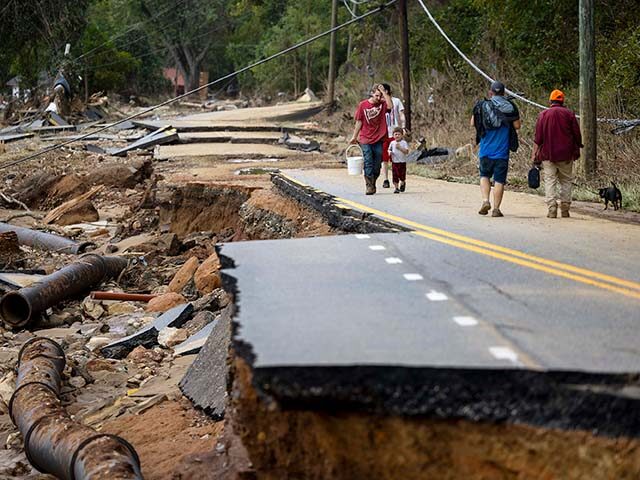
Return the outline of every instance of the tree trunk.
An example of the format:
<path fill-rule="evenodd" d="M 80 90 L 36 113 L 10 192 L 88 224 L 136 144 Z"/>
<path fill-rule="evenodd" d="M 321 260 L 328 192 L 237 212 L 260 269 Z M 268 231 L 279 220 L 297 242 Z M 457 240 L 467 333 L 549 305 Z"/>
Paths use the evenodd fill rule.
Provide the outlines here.
<path fill-rule="evenodd" d="M 305 67 L 306 87 L 307 89 L 311 89 L 311 57 L 309 45 L 306 46 L 305 59 Z"/>

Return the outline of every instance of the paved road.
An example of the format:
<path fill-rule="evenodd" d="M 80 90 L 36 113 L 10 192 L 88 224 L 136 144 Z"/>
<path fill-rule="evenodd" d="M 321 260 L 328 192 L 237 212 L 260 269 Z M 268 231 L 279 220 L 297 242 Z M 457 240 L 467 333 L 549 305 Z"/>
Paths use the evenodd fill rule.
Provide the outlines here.
<path fill-rule="evenodd" d="M 387 192 L 371 197 L 363 196 L 361 181 L 336 170 L 286 172 L 291 177 L 340 197 L 343 203 L 369 210 L 417 229 L 412 233 L 225 244 L 223 254 L 233 257 L 238 266 L 228 273 L 238 278 L 240 338 L 255 346 L 257 366 L 386 364 L 384 365 L 523 368 L 599 372 L 640 372 L 640 271 L 639 227 L 576 216 L 568 220 L 542 218 L 544 205 L 539 197 L 507 194 L 502 220 L 477 216 L 477 192 L 474 187 L 411 178 L 407 194 L 395 195 Z"/>

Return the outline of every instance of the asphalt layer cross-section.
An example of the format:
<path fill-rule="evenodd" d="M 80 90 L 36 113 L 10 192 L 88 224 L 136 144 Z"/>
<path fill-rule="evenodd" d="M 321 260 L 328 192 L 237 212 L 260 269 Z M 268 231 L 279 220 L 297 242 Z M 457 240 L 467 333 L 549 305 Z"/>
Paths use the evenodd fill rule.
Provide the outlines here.
<path fill-rule="evenodd" d="M 508 276 L 514 295 L 498 291 L 489 278 L 479 282 L 477 276 L 493 259 L 474 259 L 474 254 L 427 241 L 412 233 L 386 233 L 299 239 L 225 243 L 221 251 L 225 264 L 234 266 L 223 270 L 228 282 L 232 277 L 236 295 L 234 344 L 237 352 L 252 366 L 254 384 L 260 393 L 277 399 L 284 408 L 374 411 L 378 413 L 518 422 L 557 428 L 597 430 L 603 434 L 636 436 L 640 430 L 640 390 L 636 376 L 624 374 L 638 367 L 623 348 L 609 349 L 610 341 L 634 350 L 636 341 L 633 329 L 612 335 L 609 329 L 593 322 L 587 327 L 578 320 L 561 325 L 535 309 L 546 293 L 530 286 L 546 274 L 526 271 L 507 264 L 495 277 Z M 599 302 L 588 303 L 583 300 L 572 305 L 586 313 Z M 573 299 L 584 288 L 568 283 Z"/>
<path fill-rule="evenodd" d="M 640 253 L 632 246 L 638 228 L 577 216 L 558 224 L 539 217 L 544 206 L 539 198 L 506 196 L 513 204 L 505 218 L 491 219 L 475 214 L 477 196 L 469 194 L 469 186 L 425 185 L 413 179 L 411 194 L 394 195 L 385 191 L 371 198 L 361 194 L 361 185 L 341 172 L 288 171 L 291 178 L 336 196 L 335 202 L 353 209 L 377 210 L 382 218 L 413 228 L 414 232 L 362 234 L 317 238 L 229 243 L 222 246 L 226 274 L 236 293 L 233 344 L 253 369 L 254 384 L 260 393 L 276 398 L 284 407 L 353 410 L 491 421 L 513 421 L 560 428 L 592 429 L 606 435 L 637 435 L 640 430 L 640 328 L 638 271 L 632 266 Z M 616 250 L 607 255 L 596 242 L 601 228 L 610 228 L 609 242 Z M 449 198 L 435 196 L 436 188 L 455 190 Z"/>

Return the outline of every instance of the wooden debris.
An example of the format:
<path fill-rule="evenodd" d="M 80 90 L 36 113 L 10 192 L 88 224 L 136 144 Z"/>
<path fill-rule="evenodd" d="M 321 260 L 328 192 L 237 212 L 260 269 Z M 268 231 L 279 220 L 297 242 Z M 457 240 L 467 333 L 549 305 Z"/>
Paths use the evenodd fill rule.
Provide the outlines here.
<path fill-rule="evenodd" d="M 92 188 L 87 192 L 76 197 L 66 202 L 55 208 L 48 213 L 43 220 L 44 224 L 49 224 L 53 223 L 77 205 L 87 200 L 103 189 L 104 187 L 103 185 L 99 185 Z"/>

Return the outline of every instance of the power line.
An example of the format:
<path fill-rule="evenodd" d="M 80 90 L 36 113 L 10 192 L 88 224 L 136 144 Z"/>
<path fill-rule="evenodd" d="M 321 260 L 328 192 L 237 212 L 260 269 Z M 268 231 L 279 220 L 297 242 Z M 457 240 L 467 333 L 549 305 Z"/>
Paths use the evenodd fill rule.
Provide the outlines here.
<path fill-rule="evenodd" d="M 418 1 L 429 18 L 439 32 L 462 58 L 478 73 L 490 82 L 496 81 L 474 64 L 457 46 L 448 36 L 440 26 L 425 5 L 422 0 L 418 0 Z M 624 128 L 632 128 L 640 124 L 640 119 L 621 119 L 597 118 L 597 122 L 619 124 L 621 131 L 628 131 Z M 544 110 L 548 109 L 548 107 L 530 100 L 506 88 L 504 90 L 513 97 Z M 579 118 L 579 115 L 575 115 Z"/>
<path fill-rule="evenodd" d="M 483 71 L 472 62 L 457 46 L 448 36 L 440 26 L 425 5 L 422 0 L 418 0 L 423 9 L 436 28 L 440 33 L 454 49 L 473 69 L 490 82 L 496 81 Z M 533 105 L 542 109 L 546 109 L 547 107 L 532 101 L 513 92 L 505 88 L 505 91 L 512 96 L 532 105 Z"/>
<path fill-rule="evenodd" d="M 0 165 L 0 170 L 25 162 L 49 152 L 55 150 L 84 139 L 118 125 L 143 115 L 187 97 L 204 89 L 212 85 L 222 82 L 293 51 L 322 38 L 332 33 L 372 15 L 381 12 L 386 8 L 394 4 L 398 0 L 392 0 L 348 21 L 342 24 L 311 37 L 281 51 L 257 61 L 251 64 L 183 94 L 137 113 L 129 116 L 118 121 L 100 128 L 94 131 L 44 149 L 21 159 L 20 159 Z"/>

